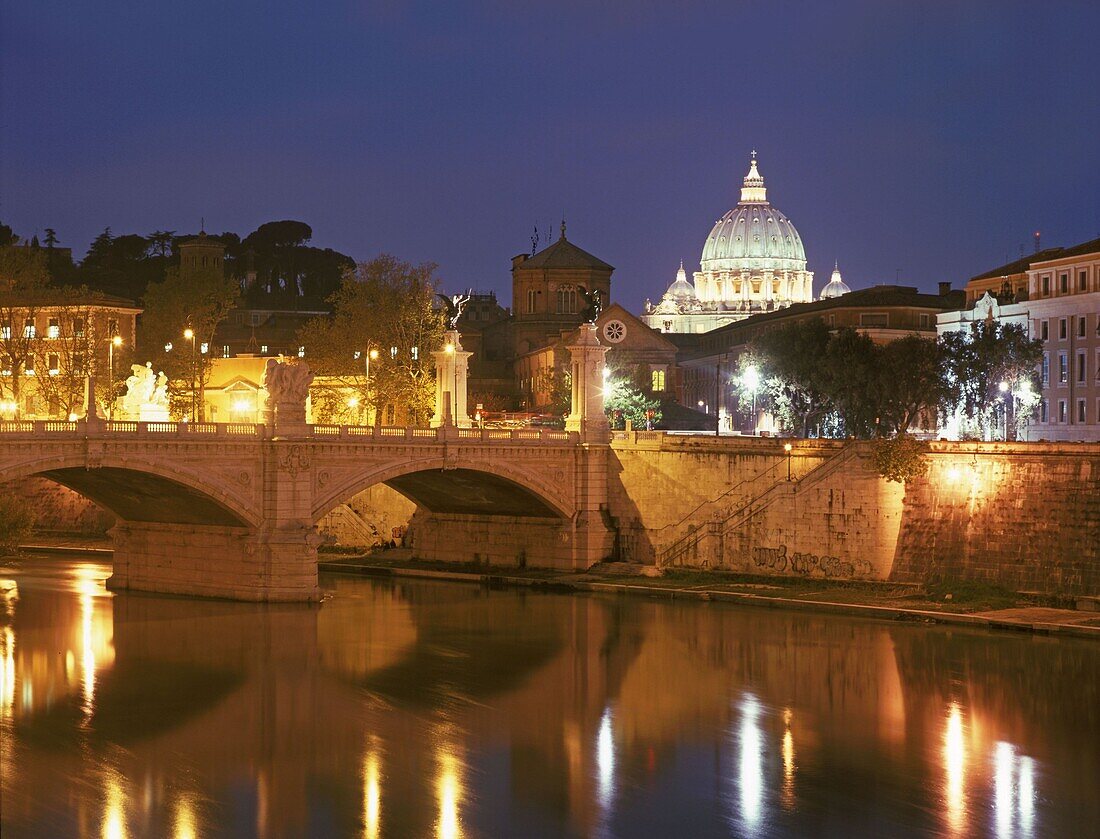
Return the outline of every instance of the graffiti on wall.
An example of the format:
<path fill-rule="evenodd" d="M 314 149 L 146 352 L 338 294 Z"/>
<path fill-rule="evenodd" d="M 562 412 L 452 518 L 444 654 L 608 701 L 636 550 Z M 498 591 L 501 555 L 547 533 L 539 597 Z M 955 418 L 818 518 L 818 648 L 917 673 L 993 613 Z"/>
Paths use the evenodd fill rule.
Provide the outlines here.
<path fill-rule="evenodd" d="M 820 576 L 830 578 L 851 578 L 872 576 L 873 570 L 871 563 L 864 559 L 845 559 L 830 555 L 819 555 L 801 552 L 789 552 L 786 544 L 773 548 L 755 546 L 752 551 L 753 562 L 759 568 L 767 569 L 776 573 L 790 573 L 805 576 Z"/>

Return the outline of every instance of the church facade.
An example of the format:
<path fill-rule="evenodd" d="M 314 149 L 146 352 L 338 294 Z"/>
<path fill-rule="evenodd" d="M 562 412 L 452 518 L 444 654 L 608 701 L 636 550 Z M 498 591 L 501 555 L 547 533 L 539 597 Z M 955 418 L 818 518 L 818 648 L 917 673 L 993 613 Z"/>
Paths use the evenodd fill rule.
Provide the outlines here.
<path fill-rule="evenodd" d="M 702 333 L 762 313 L 813 300 L 813 273 L 807 270 L 807 259 L 800 235 L 789 218 L 768 202 L 763 178 L 753 152 L 749 171 L 743 180 L 740 202 L 716 221 L 704 244 L 699 269 L 693 276 L 694 284 L 689 282 L 682 264 L 674 281 L 656 305 L 647 300 L 641 320 L 657 331 L 669 333 Z"/>

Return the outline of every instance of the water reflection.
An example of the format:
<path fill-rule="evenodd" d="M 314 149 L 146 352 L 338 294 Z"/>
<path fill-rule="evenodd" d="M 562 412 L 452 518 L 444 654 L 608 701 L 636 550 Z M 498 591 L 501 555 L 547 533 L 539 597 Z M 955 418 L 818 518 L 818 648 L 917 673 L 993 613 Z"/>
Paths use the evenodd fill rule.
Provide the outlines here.
<path fill-rule="evenodd" d="M 458 585 L 328 579 L 329 599 L 320 607 L 263 606 L 142 596 L 110 596 L 100 584 L 109 569 L 53 561 L 0 570 L 9 593 L 0 612 L 0 831 L 6 836 L 349 836 L 644 836 L 982 834 L 1010 837 L 1072 834 L 1080 825 L 1100 822 L 1100 755 L 1084 747 L 1100 737 L 1100 645 L 687 604 L 495 591 Z"/>

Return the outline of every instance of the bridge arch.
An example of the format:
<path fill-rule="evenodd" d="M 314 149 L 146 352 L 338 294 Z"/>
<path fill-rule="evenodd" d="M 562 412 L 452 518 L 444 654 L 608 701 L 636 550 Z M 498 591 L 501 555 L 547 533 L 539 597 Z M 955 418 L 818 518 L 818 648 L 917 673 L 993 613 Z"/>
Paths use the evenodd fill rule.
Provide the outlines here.
<path fill-rule="evenodd" d="M 134 457 L 132 453 L 121 457 L 105 451 L 92 467 L 85 451 L 9 460 L 0 464 L 0 481 L 8 482 L 30 477 L 42 477 L 66 487 L 93 501 L 125 521 L 252 528 L 260 526 L 260 516 L 251 503 L 236 496 L 205 475 L 193 469 L 175 464 L 169 467 L 168 460 L 146 460 Z"/>
<path fill-rule="evenodd" d="M 434 513 L 447 513 L 569 519 L 574 515 L 573 503 L 547 482 L 529 472 L 500 463 L 465 461 L 447 462 L 440 455 L 408 461 L 395 462 L 363 472 L 317 491 L 313 511 L 313 520 L 318 521 L 327 513 L 374 485 L 384 484 Z"/>

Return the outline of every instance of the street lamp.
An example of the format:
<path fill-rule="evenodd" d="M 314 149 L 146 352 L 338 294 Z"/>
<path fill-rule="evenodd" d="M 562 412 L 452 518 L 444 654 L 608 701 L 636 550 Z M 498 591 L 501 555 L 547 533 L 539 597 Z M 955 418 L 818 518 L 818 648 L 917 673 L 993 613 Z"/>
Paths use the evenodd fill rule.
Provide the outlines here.
<path fill-rule="evenodd" d="M 784 449 L 787 459 L 787 480 L 789 483 L 792 479 L 791 474 L 791 470 L 792 444 L 788 442 L 784 444 Z"/>
<path fill-rule="evenodd" d="M 190 328 L 186 328 L 183 333 L 184 339 L 191 341 L 191 375 L 192 405 L 191 418 L 193 422 L 197 422 L 197 399 L 196 376 L 196 357 L 195 352 L 196 348 L 194 331 Z"/>
<path fill-rule="evenodd" d="M 368 342 L 366 355 L 365 356 L 365 377 L 366 381 L 365 386 L 368 409 L 368 421 L 369 419 L 370 389 L 370 361 L 377 360 L 379 353 L 377 348 L 371 348 Z"/>
<path fill-rule="evenodd" d="M 758 369 L 754 366 L 749 366 L 744 372 L 742 376 L 742 385 L 752 393 L 752 432 L 755 437 L 757 424 L 756 407 L 756 396 L 760 381 L 760 375 Z"/>
<path fill-rule="evenodd" d="M 1004 431 L 1004 441 L 1008 442 L 1008 415 L 1009 383 L 1003 380 L 998 385 L 998 389 L 1001 395 L 1003 419 Z"/>
<path fill-rule="evenodd" d="M 108 378 L 109 390 L 109 397 L 107 409 L 108 413 L 108 421 L 111 421 L 113 414 L 114 393 L 115 385 L 113 375 L 113 356 L 115 348 L 121 346 L 123 342 L 121 336 L 115 335 L 109 340 L 109 374 Z"/>

